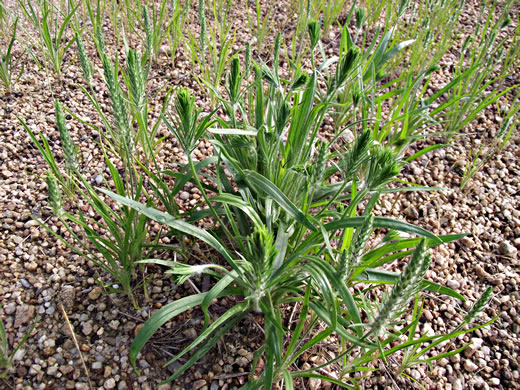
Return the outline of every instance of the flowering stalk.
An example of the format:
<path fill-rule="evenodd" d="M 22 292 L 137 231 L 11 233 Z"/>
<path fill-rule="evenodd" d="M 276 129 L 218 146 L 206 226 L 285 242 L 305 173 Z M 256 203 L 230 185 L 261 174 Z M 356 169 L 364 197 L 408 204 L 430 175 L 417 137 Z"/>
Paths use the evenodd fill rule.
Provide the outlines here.
<path fill-rule="evenodd" d="M 392 320 L 394 316 L 402 310 L 407 302 L 419 291 L 424 277 L 429 267 L 431 260 L 431 254 L 426 254 L 427 246 L 426 241 L 423 237 L 419 243 L 412 256 L 410 261 L 392 290 L 391 294 L 384 303 L 377 317 L 372 324 L 371 331 L 375 336 L 379 335 L 388 322 Z"/>

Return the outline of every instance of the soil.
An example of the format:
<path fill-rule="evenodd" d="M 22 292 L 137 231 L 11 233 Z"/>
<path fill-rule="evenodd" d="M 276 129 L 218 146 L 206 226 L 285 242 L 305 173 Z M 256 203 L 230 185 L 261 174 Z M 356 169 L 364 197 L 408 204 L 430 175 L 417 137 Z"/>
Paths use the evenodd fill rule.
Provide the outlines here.
<path fill-rule="evenodd" d="M 52 71 L 39 68 L 31 57 L 21 50 L 31 31 L 27 25 L 14 48 L 16 56 L 21 56 L 25 71 L 11 94 L 0 96 L 0 315 L 5 325 L 10 345 L 14 347 L 37 319 L 36 325 L 27 342 L 16 354 L 7 378 L 0 380 L 0 388 L 25 389 L 231 389 L 238 388 L 248 377 L 254 353 L 264 340 L 257 324 L 262 320 L 251 316 L 239 324 L 208 354 L 173 384 L 158 385 L 180 366 L 175 364 L 162 368 L 168 359 L 195 338 L 202 326 L 203 314 L 195 309 L 177 317 L 157 333 L 138 358 L 139 376 L 132 370 L 128 359 L 129 349 L 134 336 L 151 313 L 169 302 L 208 287 L 209 280 L 200 277 L 177 287 L 159 267 L 148 267 L 144 276 L 149 279 L 150 304 L 140 295 L 141 310 L 134 310 L 124 295 L 105 294 L 95 279 L 108 277 L 91 263 L 76 255 L 39 225 L 35 219 L 45 222 L 52 229 L 63 232 L 63 228 L 49 212 L 45 176 L 47 165 L 17 118 L 23 119 L 35 134 L 45 134 L 53 150 L 60 150 L 52 97 L 58 98 L 69 112 L 66 120 L 80 157 L 82 173 L 94 183 L 110 176 L 97 141 L 100 137 L 86 122 L 102 128 L 99 116 L 81 88 L 83 79 L 74 44 L 67 53 L 62 76 L 58 79 Z M 519 263 L 520 233 L 519 176 L 520 140 L 517 135 L 472 178 L 464 189 L 460 189 L 461 176 L 475 146 L 492 144 L 501 122 L 501 113 L 494 107 L 487 110 L 445 148 L 436 150 L 407 165 L 401 175 L 402 179 L 425 186 L 444 187 L 442 191 L 386 195 L 376 209 L 376 214 L 395 217 L 423 227 L 436 234 L 469 233 L 465 238 L 433 250 L 433 262 L 427 278 L 460 292 L 468 300 L 464 303 L 439 295 L 427 294 L 420 333 L 443 332 L 454 328 L 463 314 L 490 284 L 493 288 L 493 298 L 479 321 L 498 317 L 492 325 L 456 339 L 437 350 L 453 350 L 471 342 L 462 354 L 441 359 L 430 368 L 423 364 L 406 372 L 410 379 L 397 378 L 394 362 L 379 363 L 380 372 L 363 381 L 363 388 L 496 389 L 520 389 L 520 328 Z M 152 98 L 151 123 L 156 121 L 166 91 L 171 87 L 187 86 L 197 97 L 197 105 L 207 111 L 211 108 L 207 92 L 194 81 L 191 62 L 185 49 L 180 47 L 172 67 L 167 48 L 162 49 L 150 72 L 149 90 L 156 95 Z M 174 163 L 183 163 L 186 159 L 172 136 L 162 124 L 158 134 L 166 137 L 157 156 L 161 167 L 174 169 Z M 241 50 L 251 39 L 248 34 L 245 2 L 239 0 L 229 15 L 238 32 L 232 50 Z M 101 66 L 92 43 L 85 31 L 84 38 L 90 58 L 96 63 L 94 88 L 105 112 L 110 112 L 109 97 L 101 77 Z M 444 85 L 451 77 L 449 70 L 456 58 L 460 41 L 442 62 L 435 85 Z M 291 25 L 293 18 L 289 2 L 281 1 L 275 5 L 274 19 L 277 25 Z M 181 208 L 191 208 L 200 201 L 200 193 L 188 184 L 176 200 Z M 470 31 L 474 22 L 476 0 L 467 3 L 461 20 L 461 31 Z M 121 41 L 117 47 L 107 19 L 104 32 L 109 54 L 124 57 Z M 339 28 L 334 27 L 324 41 L 332 53 L 338 48 Z M 199 159 L 212 154 L 210 142 L 202 141 L 194 153 Z M 216 316 L 229 306 L 230 298 L 221 298 L 211 307 Z M 332 388 L 330 384 L 318 381 L 296 384 L 305 389 Z M 203 246 L 194 244 L 192 258 L 209 255 Z M 190 28 L 196 32 L 197 4 L 192 4 Z M 70 210 L 78 208 L 88 212 L 88 206 L 80 202 L 65 205 Z M 272 37 L 267 40 L 265 53 L 270 53 Z M 309 358 L 308 365 L 318 364 L 317 359 Z M 410 153 L 422 146 L 424 142 L 413 146 Z"/>

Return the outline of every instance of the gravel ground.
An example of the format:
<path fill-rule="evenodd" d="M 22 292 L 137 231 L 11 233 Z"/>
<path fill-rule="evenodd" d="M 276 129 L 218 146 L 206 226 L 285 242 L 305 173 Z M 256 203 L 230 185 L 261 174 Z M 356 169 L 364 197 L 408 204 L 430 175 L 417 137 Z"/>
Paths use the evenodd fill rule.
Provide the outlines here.
<path fill-rule="evenodd" d="M 71 57 L 61 80 L 41 70 L 25 55 L 23 59 L 26 69 L 12 96 L 0 96 L 0 295 L 1 313 L 11 345 L 24 335 L 38 314 L 39 321 L 27 343 L 16 355 L 8 377 L 0 381 L 1 389 L 74 389 L 232 389 L 244 382 L 255 350 L 262 338 L 252 317 L 235 328 L 224 341 L 174 385 L 158 385 L 175 367 L 161 368 L 169 356 L 195 337 L 201 325 L 201 313 L 191 311 L 168 325 L 144 351 L 138 362 L 142 376 L 137 377 L 127 361 L 132 339 L 152 310 L 192 292 L 189 284 L 177 287 L 157 269 L 150 268 L 152 305 L 133 311 L 124 296 L 100 294 L 101 288 L 96 283 L 97 269 L 50 236 L 33 218 L 44 220 L 53 228 L 61 229 L 47 211 L 47 189 L 42 178 L 48 168 L 16 117 L 24 119 L 33 132 L 45 134 L 51 146 L 59 150 L 59 135 L 55 127 L 52 94 L 79 118 L 100 126 L 98 116 L 78 85 L 83 80 L 77 59 Z M 519 357 L 520 312 L 518 251 L 520 244 L 519 169 L 520 141 L 517 137 L 480 172 L 476 174 L 464 191 L 460 191 L 461 169 L 465 166 L 471 145 L 492 142 L 500 119 L 497 112 L 489 110 L 447 149 L 439 149 L 407 166 L 402 175 L 406 180 L 425 185 L 445 187 L 446 191 L 431 193 L 411 193 L 385 197 L 376 212 L 382 215 L 398 217 L 427 228 L 437 234 L 470 232 L 466 238 L 436 249 L 428 278 L 458 291 L 469 299 L 464 305 L 452 299 L 432 295 L 426 302 L 421 332 L 445 332 L 460 321 L 461 313 L 480 296 L 486 285 L 493 286 L 494 296 L 481 321 L 499 316 L 492 326 L 458 338 L 448 347 L 454 349 L 471 340 L 472 344 L 460 355 L 441 360 L 431 369 L 420 365 L 406 374 L 429 389 L 520 389 Z M 95 140 L 98 135 L 68 114 L 67 120 L 75 144 L 80 146 L 82 172 L 94 182 L 109 175 Z M 190 75 L 190 63 L 180 50 L 173 70 L 164 50 L 151 72 L 149 87 L 154 91 L 166 86 L 185 86 L 200 95 L 201 91 Z M 365 381 L 364 388 L 411 388 L 418 386 L 393 376 L 391 362 L 379 375 Z M 185 159 L 169 135 L 157 157 L 166 168 Z M 244 9 L 233 8 L 233 20 L 244 28 L 237 36 L 235 49 L 242 48 L 248 40 Z M 188 185 L 178 197 L 180 207 L 191 207 L 199 201 L 200 194 Z M 97 72 L 94 88 L 108 111 L 108 95 Z M 277 5 L 276 22 L 283 23 L 289 13 L 285 1 Z M 212 153 L 209 142 L 201 142 L 195 154 L 201 157 Z M 469 3 L 461 22 L 470 26 L 474 12 Z M 152 116 L 157 116 L 164 90 L 154 100 Z M 331 388 L 328 384 L 311 381 L 306 388 Z M 230 303 L 222 298 L 215 306 L 216 314 Z M 444 84 L 450 74 L 440 73 L 438 85 Z M 447 56 L 443 65 L 449 65 L 455 56 Z M 204 255 L 203 248 L 195 248 L 195 255 Z M 115 49 L 107 32 L 108 48 Z M 69 207 L 89 208 L 80 202 Z M 207 280 L 195 281 L 203 286 Z"/>

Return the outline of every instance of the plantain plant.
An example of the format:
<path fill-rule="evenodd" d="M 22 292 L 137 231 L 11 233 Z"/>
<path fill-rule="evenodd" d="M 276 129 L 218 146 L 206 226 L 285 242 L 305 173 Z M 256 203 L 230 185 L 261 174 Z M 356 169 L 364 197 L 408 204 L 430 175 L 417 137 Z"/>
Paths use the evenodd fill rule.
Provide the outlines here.
<path fill-rule="evenodd" d="M 40 317 L 37 315 L 33 323 L 23 336 L 16 346 L 12 352 L 9 351 L 9 343 L 7 335 L 2 319 L 0 317 L 0 379 L 6 378 L 13 363 L 14 358 L 17 352 L 27 341 L 31 335 L 37 324 Z"/>
<path fill-rule="evenodd" d="M 22 63 L 17 71 L 17 69 L 23 56 L 19 56 L 17 60 L 13 55 L 13 46 L 16 39 L 18 20 L 17 18 L 11 27 L 12 29 L 12 34 L 5 52 L 0 52 L 0 80 L 9 94 L 12 92 L 14 84 L 20 79 L 24 71 L 24 66 Z M 0 10 L 2 9 L 2 5 L 0 5 Z"/>
<path fill-rule="evenodd" d="M 72 18 L 79 6 L 79 3 L 69 9 L 61 10 L 58 6 L 47 0 L 36 2 L 19 0 L 18 3 L 24 17 L 32 26 L 36 33 L 36 35 L 29 33 L 33 44 L 38 50 L 38 55 L 28 48 L 28 52 L 36 63 L 42 68 L 50 68 L 59 77 L 61 76 L 63 67 L 69 47 L 73 44 L 73 40 L 67 40 L 67 32 L 71 24 Z"/>
<path fill-rule="evenodd" d="M 236 33 L 232 28 L 232 24 L 229 22 L 228 17 L 231 1 L 228 0 L 225 5 L 215 1 L 212 8 L 214 18 L 217 22 L 208 29 L 206 17 L 206 4 L 204 0 L 200 0 L 198 6 L 200 29 L 200 33 L 198 39 L 189 29 L 185 41 L 186 50 L 190 53 L 193 66 L 199 69 L 200 75 L 193 73 L 195 78 L 201 87 L 208 84 L 212 90 L 218 90 L 226 68 L 230 61 L 234 43 L 236 38 Z M 216 97 L 212 92 L 211 97 L 212 104 L 216 104 Z"/>
<path fill-rule="evenodd" d="M 369 130 L 363 132 L 350 144 L 342 144 L 338 135 L 327 141 L 318 139 L 318 133 L 333 100 L 342 88 L 359 53 L 355 50 L 340 58 L 335 72 L 325 82 L 327 90 L 318 97 L 318 74 L 299 74 L 294 80 L 281 80 L 278 67 L 280 41 L 278 37 L 272 69 L 263 64 L 254 64 L 255 79 L 252 84 L 243 86 L 245 77 L 237 57 L 233 58 L 226 80 L 226 95 L 213 88 L 225 115 L 212 121 L 212 114 L 201 116 L 187 90 L 178 90 L 175 102 L 175 112 L 163 118 L 185 152 L 194 182 L 202 194 L 204 207 L 183 219 L 106 190 L 101 191 L 120 203 L 174 230 L 200 239 L 219 253 L 224 262 L 189 265 L 183 262 L 160 259 L 146 259 L 141 262 L 166 266 L 179 284 L 196 275 L 206 274 L 215 279 L 215 285 L 207 292 L 192 295 L 173 301 L 156 312 L 144 325 L 131 346 L 130 361 L 135 368 L 138 354 L 160 326 L 186 311 L 200 306 L 205 320 L 200 335 L 166 364 L 183 359 L 181 365 L 167 381 L 180 377 L 215 345 L 232 327 L 251 313 L 262 314 L 265 337 L 262 346 L 256 353 L 249 380 L 243 389 L 271 388 L 280 384 L 292 389 L 295 378 L 318 378 L 349 388 L 359 384 L 352 374 L 361 370 L 371 370 L 370 363 L 379 356 L 387 357 L 408 347 L 411 352 L 405 366 L 420 362 L 420 357 L 431 349 L 420 345 L 435 345 L 479 327 L 459 329 L 445 335 L 411 338 L 407 334 L 419 320 L 399 329 L 394 328 L 404 309 L 425 290 L 465 300 L 459 293 L 424 279 L 429 263 L 428 249 L 460 238 L 464 235 L 436 236 L 423 229 L 398 220 L 372 216 L 373 209 L 382 193 L 409 189 L 386 189 L 398 174 L 403 163 L 396 152 L 375 142 Z M 201 179 L 190 154 L 201 137 L 210 135 L 217 159 L 213 173 Z M 321 366 L 304 369 L 302 358 L 333 333 L 340 341 L 337 356 Z M 212 300 L 228 296 L 235 297 L 236 304 L 217 318 L 210 313 Z M 380 284 L 394 284 L 391 293 L 382 302 L 372 302 L 372 290 Z M 402 274 L 385 271 L 382 266 L 412 256 Z M 291 307 L 300 314 L 294 327 L 285 325 L 284 307 Z M 368 245 L 373 231 L 382 228 L 392 230 L 383 240 Z M 209 230 L 200 229 L 194 222 L 207 217 L 213 217 L 216 226 Z M 316 373 L 318 369 L 333 365 L 341 375 L 335 378 Z M 260 355 L 264 357 L 265 369 L 259 376 L 253 376 Z M 419 235 L 416 239 L 402 237 L 400 233 Z M 362 203 L 365 211 L 357 214 Z"/>

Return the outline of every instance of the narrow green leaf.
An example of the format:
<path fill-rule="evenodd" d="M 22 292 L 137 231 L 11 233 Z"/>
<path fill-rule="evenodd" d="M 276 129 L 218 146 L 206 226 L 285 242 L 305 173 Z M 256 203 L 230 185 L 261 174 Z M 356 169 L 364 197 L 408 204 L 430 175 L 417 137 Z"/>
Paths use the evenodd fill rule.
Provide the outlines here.
<path fill-rule="evenodd" d="M 356 278 L 357 281 L 364 282 L 373 282 L 385 284 L 395 284 L 399 279 L 400 273 L 393 272 L 382 270 L 367 268 Z M 423 280 L 421 288 L 433 292 L 438 293 L 456 298 L 465 301 L 465 298 L 461 295 L 453 290 L 449 288 L 433 282 Z"/>
<path fill-rule="evenodd" d="M 374 227 L 379 228 L 386 228 L 426 237 L 439 242 L 442 242 L 436 235 L 422 228 L 403 221 L 385 217 L 374 217 Z M 349 227 L 357 227 L 361 226 L 365 219 L 365 217 L 354 217 L 352 218 L 347 218 L 329 223 L 325 225 L 326 231 L 331 231 Z"/>
<path fill-rule="evenodd" d="M 246 180 L 255 187 L 263 191 L 277 202 L 282 208 L 293 216 L 297 221 L 305 226 L 312 231 L 316 231 L 316 229 L 305 215 L 291 201 L 281 190 L 265 177 L 256 172 L 249 170 L 245 170 Z"/>

